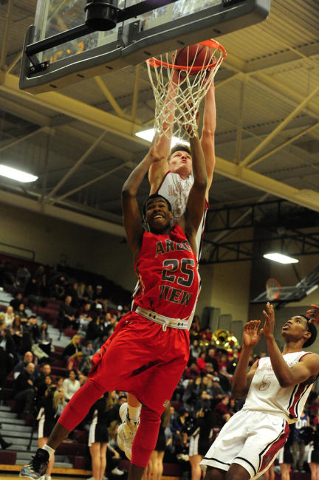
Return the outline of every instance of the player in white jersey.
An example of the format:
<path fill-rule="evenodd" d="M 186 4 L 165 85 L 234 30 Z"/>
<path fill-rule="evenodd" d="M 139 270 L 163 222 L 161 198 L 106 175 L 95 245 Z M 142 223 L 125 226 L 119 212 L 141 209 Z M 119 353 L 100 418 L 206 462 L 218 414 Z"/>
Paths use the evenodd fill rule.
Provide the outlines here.
<path fill-rule="evenodd" d="M 282 336 L 286 344 L 282 354 L 274 338 L 275 316 L 273 306 L 267 302 L 264 328 L 257 332 L 261 321 L 252 321 L 247 323 L 244 328 L 242 352 L 235 372 L 232 387 L 232 395 L 237 398 L 247 397 L 244 407 L 227 422 L 201 463 L 202 468 L 207 469 L 205 480 L 246 480 L 259 477 L 271 465 L 280 449 L 286 442 L 289 432 L 289 424 L 296 422 L 302 411 L 312 385 L 319 373 L 319 355 L 303 351 L 304 347 L 310 346 L 315 340 L 317 333 L 315 325 L 302 316 L 295 316 L 286 322 L 282 329 Z M 247 374 L 249 358 L 262 333 L 266 339 L 269 356 L 256 361 Z"/>
<path fill-rule="evenodd" d="M 185 211 L 189 192 L 193 183 L 192 166 L 192 160 L 190 150 L 188 146 L 180 144 L 170 149 L 171 140 L 164 135 L 161 137 L 159 146 L 163 157 L 162 161 L 152 165 L 149 172 L 149 179 L 151 186 L 150 194 L 158 193 L 167 198 L 172 206 L 173 214 L 175 221 L 182 217 Z M 215 145 L 214 140 L 216 125 L 216 114 L 215 91 L 213 82 L 205 97 L 205 102 L 201 143 L 205 158 L 207 177 L 206 204 L 202 223 L 199 229 L 196 241 L 198 254 L 198 258 L 200 258 L 200 246 L 205 224 L 206 212 L 208 208 L 209 190 L 212 183 L 215 164 Z M 172 99 L 172 116 L 174 112 L 174 103 Z M 172 83 L 169 88 L 174 89 L 174 84 Z M 174 92 L 170 94 L 174 97 Z"/>

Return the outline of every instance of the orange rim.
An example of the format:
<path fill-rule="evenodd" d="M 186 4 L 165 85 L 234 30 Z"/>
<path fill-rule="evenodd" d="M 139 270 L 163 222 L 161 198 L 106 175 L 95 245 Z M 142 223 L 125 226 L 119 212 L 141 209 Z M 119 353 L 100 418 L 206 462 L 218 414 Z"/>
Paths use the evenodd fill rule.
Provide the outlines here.
<path fill-rule="evenodd" d="M 266 285 L 266 290 L 268 294 L 272 296 L 271 300 L 278 300 L 280 297 L 281 285 L 276 279 L 272 278 L 271 278 L 267 280 Z M 273 291 L 276 287 L 277 291 Z"/>
<path fill-rule="evenodd" d="M 154 57 L 149 58 L 151 59 L 146 60 L 151 66 L 156 67 L 163 66 L 167 68 L 171 68 L 177 70 L 196 71 L 200 71 L 204 69 L 211 69 L 217 65 L 218 65 L 223 61 L 227 54 L 226 50 L 218 41 L 211 39 L 202 42 L 198 42 L 199 44 L 208 46 L 218 50 L 222 53 L 222 57 L 218 61 L 208 65 L 202 66 L 182 66 L 173 64 L 159 60 Z"/>

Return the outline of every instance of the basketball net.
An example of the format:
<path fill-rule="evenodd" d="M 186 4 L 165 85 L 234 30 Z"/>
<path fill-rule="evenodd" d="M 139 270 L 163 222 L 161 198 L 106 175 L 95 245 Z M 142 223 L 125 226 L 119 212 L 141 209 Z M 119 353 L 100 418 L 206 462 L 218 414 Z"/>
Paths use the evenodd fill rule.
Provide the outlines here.
<path fill-rule="evenodd" d="M 200 103 L 207 93 L 222 62 L 226 55 L 226 51 L 223 46 L 214 40 L 209 40 L 198 44 L 209 47 L 202 66 L 196 66 L 195 62 L 196 54 L 192 63 L 184 66 L 175 64 L 175 59 L 177 56 L 177 51 L 160 55 L 147 60 L 148 73 L 153 90 L 156 105 L 155 110 L 155 122 L 154 129 L 170 139 L 173 135 L 181 139 L 188 140 L 190 136 L 194 137 L 197 133 L 198 126 L 197 119 Z"/>
<path fill-rule="evenodd" d="M 276 279 L 271 278 L 267 280 L 266 285 L 267 297 L 269 301 L 279 300 L 280 297 L 281 285 Z"/>

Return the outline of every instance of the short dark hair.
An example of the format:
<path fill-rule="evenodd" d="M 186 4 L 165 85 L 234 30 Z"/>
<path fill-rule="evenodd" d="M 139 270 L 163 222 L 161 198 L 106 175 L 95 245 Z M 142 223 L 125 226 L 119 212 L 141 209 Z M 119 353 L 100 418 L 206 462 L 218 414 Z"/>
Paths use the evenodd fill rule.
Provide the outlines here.
<path fill-rule="evenodd" d="M 167 203 L 169 211 L 172 211 L 171 203 L 163 196 L 157 193 L 150 195 L 145 201 L 142 208 L 143 217 L 147 216 L 146 215 L 146 211 L 147 203 L 154 198 L 161 198 Z"/>
<path fill-rule="evenodd" d="M 169 159 L 170 159 L 173 154 L 178 151 L 184 151 L 190 154 L 191 156 L 191 151 L 189 146 L 184 144 L 177 144 L 172 148 L 170 152 L 168 160 Z"/>
<path fill-rule="evenodd" d="M 305 343 L 303 345 L 304 348 L 306 348 L 310 346 L 315 342 L 317 335 L 317 329 L 314 323 L 310 321 L 309 320 L 306 316 L 302 315 L 301 316 L 306 319 L 307 325 L 307 330 L 311 333 L 311 337 L 307 339 Z"/>

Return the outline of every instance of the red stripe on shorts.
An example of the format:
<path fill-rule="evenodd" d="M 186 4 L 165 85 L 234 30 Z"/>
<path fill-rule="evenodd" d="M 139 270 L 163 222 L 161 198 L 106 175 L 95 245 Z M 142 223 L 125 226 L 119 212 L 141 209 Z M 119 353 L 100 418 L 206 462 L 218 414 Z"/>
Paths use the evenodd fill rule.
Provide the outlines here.
<path fill-rule="evenodd" d="M 287 422 L 286 423 L 285 428 L 284 430 L 276 440 L 269 445 L 268 445 L 267 449 L 262 455 L 262 461 L 260 469 L 259 467 L 259 472 L 261 472 L 265 469 L 266 469 L 269 464 L 271 464 L 274 457 L 278 452 L 284 445 L 286 442 L 287 438 L 289 434 L 289 426 Z"/>

